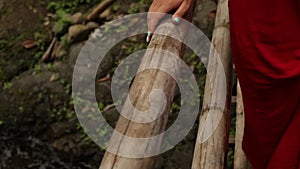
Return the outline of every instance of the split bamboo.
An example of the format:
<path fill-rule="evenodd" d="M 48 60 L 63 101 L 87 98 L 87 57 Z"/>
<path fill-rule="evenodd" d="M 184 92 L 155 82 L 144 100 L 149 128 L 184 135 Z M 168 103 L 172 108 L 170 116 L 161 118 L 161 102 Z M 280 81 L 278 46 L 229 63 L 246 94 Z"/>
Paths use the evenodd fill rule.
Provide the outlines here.
<path fill-rule="evenodd" d="M 232 64 L 230 44 L 230 38 L 228 6 L 228 0 L 220 0 L 218 4 L 217 13 L 215 24 L 215 29 L 213 33 L 212 44 L 208 65 L 208 74 L 205 89 L 203 107 L 200 116 L 199 126 L 196 144 L 195 146 L 193 163 L 192 165 L 192 169 L 221 169 L 226 168 L 226 160 L 228 145 L 228 139 L 230 123 L 231 89 L 232 91 Z M 213 130 L 209 138 L 205 139 L 204 138 L 203 130 L 209 130 L 207 129 Z M 224 98 L 225 107 L 218 108 L 218 105 L 214 105 Z M 220 70 L 220 61 L 221 61 L 225 74 L 225 78 L 220 78 L 222 73 Z M 210 124 L 214 124 L 218 124 L 215 129 L 210 129 Z M 206 123 L 209 117 L 214 117 Z"/>
<path fill-rule="evenodd" d="M 236 129 L 235 144 L 234 163 L 234 169 L 249 169 L 251 168 L 249 163 L 242 149 L 242 142 L 244 130 L 244 109 L 243 105 L 242 94 L 239 82 L 237 85 L 237 93 L 236 112 Z"/>
<path fill-rule="evenodd" d="M 121 114 L 125 113 L 131 115 L 135 112 L 134 108 L 143 111 L 147 110 L 150 106 L 148 101 L 149 95 L 153 89 L 158 89 L 164 92 L 166 97 L 167 103 L 163 112 L 155 121 L 148 123 L 137 123 L 129 120 L 122 116 L 121 115 L 116 125 L 115 130 L 125 136 L 140 138 L 147 138 L 162 133 L 165 129 L 171 104 L 176 90 L 176 82 L 171 76 L 162 71 L 158 70 L 149 69 L 138 74 L 135 78 L 131 86 L 129 93 L 129 97 L 133 107 L 124 107 Z M 116 153 L 106 152 L 101 164 L 100 169 L 150 169 L 154 167 L 155 157 L 139 158 L 130 158 L 118 155 L 118 152 L 125 149 L 130 153 L 134 153 L 136 149 L 143 150 L 147 152 L 154 150 L 161 146 L 158 141 L 154 146 L 152 143 L 138 144 L 133 144 L 122 138 L 118 138 L 113 135 L 110 142 L 110 146 L 117 147 Z M 185 45 L 181 42 L 166 36 L 154 34 L 148 47 L 152 51 L 147 51 L 142 60 L 139 69 L 147 68 L 150 65 L 164 66 L 164 64 L 168 64 L 168 61 L 163 59 L 157 59 L 156 55 L 162 55 L 161 50 L 168 51 L 182 58 Z M 177 33 L 185 36 L 184 32 L 187 32 L 188 28 L 181 25 L 175 25 L 170 22 L 162 22 L 157 29 L 164 28 L 162 29 L 168 28 L 167 30 L 174 33 L 179 28 L 180 32 Z M 194 4 L 185 17 L 189 22 L 192 18 L 194 8 Z M 179 67 L 173 67 L 172 72 L 178 72 Z"/>

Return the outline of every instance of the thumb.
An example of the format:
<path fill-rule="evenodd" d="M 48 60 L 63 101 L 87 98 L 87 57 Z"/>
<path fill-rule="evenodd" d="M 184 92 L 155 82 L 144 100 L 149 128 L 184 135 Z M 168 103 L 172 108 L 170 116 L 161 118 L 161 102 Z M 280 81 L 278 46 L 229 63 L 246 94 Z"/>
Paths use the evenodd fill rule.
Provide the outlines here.
<path fill-rule="evenodd" d="M 150 33 L 153 33 L 158 23 L 161 19 L 162 18 L 166 15 L 166 13 L 150 12 L 148 12 L 147 19 L 148 27 L 148 31 L 150 31 Z"/>

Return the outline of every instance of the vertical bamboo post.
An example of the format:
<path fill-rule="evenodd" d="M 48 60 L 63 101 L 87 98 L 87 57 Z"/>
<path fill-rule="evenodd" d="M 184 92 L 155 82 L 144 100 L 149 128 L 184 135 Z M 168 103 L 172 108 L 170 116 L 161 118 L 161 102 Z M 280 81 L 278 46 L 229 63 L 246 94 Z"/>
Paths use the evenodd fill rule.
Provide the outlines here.
<path fill-rule="evenodd" d="M 242 149 L 242 142 L 244 130 L 244 109 L 243 105 L 242 94 L 239 82 L 238 81 L 237 88 L 237 100 L 236 105 L 237 103 L 236 110 L 236 129 L 235 144 L 234 163 L 234 169 L 249 169 L 251 168 L 249 163 Z"/>
<path fill-rule="evenodd" d="M 148 70 L 140 73 L 136 76 L 132 84 L 129 92 L 130 100 L 133 104 L 133 108 L 124 106 L 122 113 L 133 115 L 134 111 L 134 108 L 140 110 L 146 110 L 150 107 L 148 99 L 150 94 L 153 89 L 158 89 L 164 92 L 167 100 L 167 104 L 163 113 L 155 121 L 148 123 L 137 123 L 129 120 L 121 116 L 120 117 L 116 125 L 115 130 L 126 136 L 138 138 L 146 138 L 157 135 L 164 131 L 166 126 L 171 103 L 175 94 L 176 83 L 174 79 L 169 75 L 162 71 L 156 70 Z M 148 48 L 152 48 L 152 52 L 146 52 L 144 58 L 148 59 L 142 59 L 139 69 L 144 68 L 154 63 L 158 65 L 168 64 L 167 60 L 157 60 L 155 55 L 162 54 L 159 50 L 166 50 L 178 56 L 183 57 L 184 44 L 167 36 L 157 35 L 154 34 Z M 106 151 L 101 164 L 100 169 L 152 169 L 155 159 L 154 157 L 142 158 L 129 158 L 114 154 Z M 143 149 L 146 151 L 160 147 L 159 141 L 155 147 L 142 147 L 145 145 L 132 145 L 132 143 L 124 141 L 126 139 L 114 139 L 112 135 L 110 145 L 114 145 L 114 147 L 120 147 L 117 151 L 122 148 L 125 148 L 129 151 L 134 152 L 136 148 Z M 163 22 L 157 29 L 160 27 L 167 27 L 169 32 L 174 32 L 175 25 L 169 22 Z M 184 19 L 191 21 L 194 9 L 194 4 Z M 178 33 L 184 37 L 188 27 L 182 27 Z M 172 71 L 174 72 L 181 68 L 174 67 Z"/>
<path fill-rule="evenodd" d="M 194 157 L 192 167 L 192 169 L 221 169 L 226 168 L 226 160 L 228 145 L 228 139 L 230 123 L 231 89 L 232 91 L 232 63 L 230 45 L 229 15 L 228 12 L 228 0 L 220 0 L 218 6 L 214 33 L 213 31 L 212 46 L 208 64 L 208 73 L 209 75 L 206 82 L 202 112 L 200 116 L 199 128 L 194 153 Z M 205 141 L 203 141 L 203 128 L 205 127 L 209 128 L 211 126 L 204 126 L 207 119 L 211 116 L 218 116 L 218 114 L 222 114 L 221 118 L 216 128 L 210 137 Z M 213 107 L 212 103 L 216 103 L 222 96 L 225 100 L 225 109 L 221 110 L 216 107 Z M 225 78 L 220 80 L 218 72 L 220 68 L 218 68 L 219 63 L 218 58 L 220 57 L 225 73 Z M 215 122 L 213 118 L 211 123 Z M 222 82 L 223 80 L 227 82 Z M 223 84 L 227 85 L 222 86 Z"/>

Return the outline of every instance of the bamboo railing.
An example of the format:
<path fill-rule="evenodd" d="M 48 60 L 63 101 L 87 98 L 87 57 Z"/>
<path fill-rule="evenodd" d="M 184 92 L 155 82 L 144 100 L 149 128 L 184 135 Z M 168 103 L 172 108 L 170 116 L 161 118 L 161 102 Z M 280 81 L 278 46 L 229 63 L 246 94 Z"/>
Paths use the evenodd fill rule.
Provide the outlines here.
<path fill-rule="evenodd" d="M 200 116 L 199 126 L 195 148 L 192 169 L 222 169 L 226 167 L 226 157 L 228 145 L 230 122 L 230 115 L 232 83 L 232 63 L 230 45 L 229 15 L 228 12 L 228 0 L 220 0 L 218 4 L 217 13 L 213 35 L 207 71 L 208 73 L 205 89 L 203 106 Z M 205 136 L 208 129 L 212 131 L 209 136 Z"/>

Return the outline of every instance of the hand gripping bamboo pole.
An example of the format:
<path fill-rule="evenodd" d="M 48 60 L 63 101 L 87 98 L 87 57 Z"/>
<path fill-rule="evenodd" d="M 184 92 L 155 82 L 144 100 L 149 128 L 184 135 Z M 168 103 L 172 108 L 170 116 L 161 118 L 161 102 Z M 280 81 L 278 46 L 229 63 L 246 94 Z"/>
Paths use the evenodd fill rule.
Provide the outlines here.
<path fill-rule="evenodd" d="M 228 6 L 228 0 L 219 0 L 218 6 L 215 27 L 213 34 L 211 50 L 208 65 L 208 74 L 205 89 L 204 99 L 202 111 L 200 115 L 199 128 L 194 153 L 194 158 L 193 160 L 192 169 L 221 169 L 226 168 L 226 160 L 228 144 L 228 139 L 230 123 L 230 113 L 232 82 L 232 63 L 230 45 L 230 38 Z M 218 107 L 218 104 L 214 104 L 223 100 L 225 107 Z M 224 73 L 225 78 L 220 78 L 222 73 Z M 223 65 L 223 72 L 219 70 Z M 216 128 L 212 128 L 215 124 Z"/>

